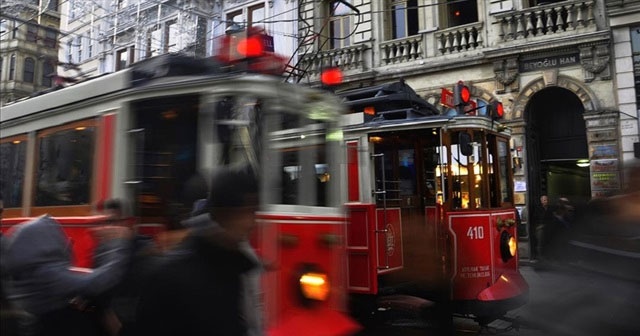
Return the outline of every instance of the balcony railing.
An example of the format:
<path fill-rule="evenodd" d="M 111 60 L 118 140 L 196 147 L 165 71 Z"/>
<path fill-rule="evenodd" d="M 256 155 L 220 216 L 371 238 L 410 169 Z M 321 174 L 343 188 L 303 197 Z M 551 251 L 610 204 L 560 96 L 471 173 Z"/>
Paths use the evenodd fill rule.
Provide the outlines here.
<path fill-rule="evenodd" d="M 392 64 L 402 63 L 424 58 L 422 43 L 423 40 L 422 35 L 417 35 L 404 38 L 381 42 L 380 45 L 381 66 Z"/>
<path fill-rule="evenodd" d="M 595 28 L 594 10 L 595 0 L 572 0 L 562 2 L 538 6 L 518 11 L 502 13 L 495 16 L 500 29 L 498 33 L 502 41 L 509 41 L 542 36 L 546 36 L 568 32 L 584 28 Z"/>
<path fill-rule="evenodd" d="M 301 57 L 300 64 L 298 68 L 305 72 L 305 74 L 311 78 L 317 78 L 323 69 L 330 67 L 339 67 L 342 71 L 347 73 L 350 72 L 364 71 L 367 67 L 365 60 L 365 52 L 371 47 L 367 44 L 360 44 L 340 49 L 336 49 L 327 51 L 321 51 L 314 54 L 306 54 Z"/>
<path fill-rule="evenodd" d="M 483 23 L 481 22 L 474 23 L 458 26 L 437 31 L 435 34 L 435 38 L 440 56 L 443 55 L 462 52 L 469 51 L 481 48 L 484 46 L 483 31 Z"/>

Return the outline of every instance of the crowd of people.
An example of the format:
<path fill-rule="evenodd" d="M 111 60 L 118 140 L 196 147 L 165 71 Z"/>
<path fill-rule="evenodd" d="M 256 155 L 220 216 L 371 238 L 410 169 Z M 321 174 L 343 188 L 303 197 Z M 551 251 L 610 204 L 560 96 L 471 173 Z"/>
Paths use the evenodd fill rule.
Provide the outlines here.
<path fill-rule="evenodd" d="M 135 234 L 130 224 L 125 204 L 117 199 L 98 204 L 97 210 L 106 217 L 105 224 L 88 230 L 96 243 L 91 268 L 83 269 L 73 266 L 71 242 L 55 219 L 47 215 L 13 226 L 1 238 L 1 287 L 2 335 L 39 336 L 73 335 L 92 336 L 165 335 L 262 335 L 262 313 L 258 298 L 258 280 L 262 264 L 247 241 L 255 222 L 254 214 L 258 204 L 258 186 L 254 173 L 244 167 L 226 167 L 214 173 L 207 199 L 195 199 L 193 216 L 183 222 L 185 232 L 179 242 L 168 251 L 149 237 Z"/>

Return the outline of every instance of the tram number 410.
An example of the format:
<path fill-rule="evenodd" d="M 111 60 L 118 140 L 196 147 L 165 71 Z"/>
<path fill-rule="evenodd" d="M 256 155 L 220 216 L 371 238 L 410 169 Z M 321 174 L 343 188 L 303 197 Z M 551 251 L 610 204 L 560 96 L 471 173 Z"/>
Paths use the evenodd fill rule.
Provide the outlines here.
<path fill-rule="evenodd" d="M 484 239 L 484 227 L 482 226 L 472 226 L 468 228 L 467 232 L 467 236 L 471 239 Z"/>

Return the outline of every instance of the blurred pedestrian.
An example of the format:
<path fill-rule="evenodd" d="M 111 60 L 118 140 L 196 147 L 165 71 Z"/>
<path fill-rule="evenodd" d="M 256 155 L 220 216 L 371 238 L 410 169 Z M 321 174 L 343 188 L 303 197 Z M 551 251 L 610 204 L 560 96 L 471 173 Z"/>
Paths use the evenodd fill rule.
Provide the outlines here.
<path fill-rule="evenodd" d="M 545 257 L 544 250 L 548 242 L 547 238 L 549 233 L 548 231 L 549 225 L 553 218 L 553 210 L 549 203 L 548 195 L 542 195 L 540 198 L 540 202 L 536 205 L 534 213 L 533 220 L 535 226 L 534 230 L 535 234 L 531 237 L 533 238 L 532 245 L 534 247 L 532 250 L 533 260 L 541 259 Z"/>
<path fill-rule="evenodd" d="M 105 221 L 110 225 L 121 226 L 132 230 L 133 234 L 127 242 L 129 252 L 126 269 L 122 278 L 113 289 L 98 299 L 100 301 L 99 305 L 105 310 L 105 315 L 109 317 L 109 322 L 114 333 L 121 336 L 135 335 L 136 309 L 142 287 L 148 279 L 148 274 L 155 265 L 160 255 L 160 251 L 154 242 L 153 237 L 137 233 L 133 227 L 133 221 L 124 202 L 119 199 L 110 199 L 103 202 L 102 213 L 107 216 Z M 103 247 L 98 247 L 96 251 L 99 256 Z M 97 259 L 94 263 L 97 267 L 102 265 Z"/>
<path fill-rule="evenodd" d="M 97 297 L 112 288 L 121 278 L 125 270 L 127 250 L 126 241 L 131 231 L 123 227 L 104 227 L 94 232 L 99 243 L 104 245 L 104 249 L 96 257 L 103 266 L 92 269 L 77 269 L 72 266 L 71 243 L 56 220 L 46 215 L 30 221 L 16 225 L 9 230 L 2 242 L 2 263 L 7 273 L 8 298 L 17 307 L 34 318 L 30 324 L 21 326 L 24 335 L 66 335 L 91 336 L 109 334 L 102 311 L 96 308 L 88 298 Z"/>
<path fill-rule="evenodd" d="M 154 281 L 145 286 L 138 311 L 139 335 L 226 335 L 233 336 L 250 335 L 258 311 L 247 309 L 248 289 L 244 277 L 259 266 L 256 258 L 248 255 L 244 244 L 248 244 L 248 237 L 255 224 L 255 212 L 258 206 L 258 186 L 254 174 L 249 169 L 224 167 L 214 173 L 207 207 L 210 212 L 196 216 L 191 224 L 193 228 L 177 250 L 172 252 L 152 276 Z"/>

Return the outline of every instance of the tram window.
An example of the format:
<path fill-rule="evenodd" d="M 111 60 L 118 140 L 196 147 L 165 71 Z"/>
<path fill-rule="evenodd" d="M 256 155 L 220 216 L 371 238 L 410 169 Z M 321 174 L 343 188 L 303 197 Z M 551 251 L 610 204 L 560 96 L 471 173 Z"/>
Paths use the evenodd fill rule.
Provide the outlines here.
<path fill-rule="evenodd" d="M 511 167 L 511 163 L 509 158 L 508 145 L 506 139 L 500 139 L 494 136 L 490 136 L 488 139 L 490 162 L 491 165 L 489 174 L 490 192 L 491 207 L 501 207 L 504 202 L 512 202 L 512 194 L 511 185 L 509 182 L 509 175 Z"/>
<path fill-rule="evenodd" d="M 93 169 L 95 134 L 95 128 L 91 122 L 80 123 L 49 133 L 44 131 L 39 137 L 39 163 L 36 174 L 36 185 L 35 206 L 73 205 L 88 204 L 90 200 L 91 180 Z"/>
<path fill-rule="evenodd" d="M 452 192 L 451 196 L 452 206 L 455 210 L 461 208 L 465 209 L 470 207 L 470 199 L 472 196 L 470 193 L 470 186 L 474 185 L 474 181 L 472 180 L 474 163 L 474 155 L 465 155 L 465 153 L 473 154 L 473 147 L 469 141 L 461 144 L 459 140 L 469 140 L 465 138 L 470 136 L 465 132 L 451 132 L 451 164 L 450 162 L 452 181 Z M 460 133 L 465 133 L 467 136 L 460 136 Z"/>
<path fill-rule="evenodd" d="M 26 153 L 26 138 L 15 138 L 3 140 L 0 144 L 0 170 L 3 174 L 0 174 L 0 192 L 5 208 L 14 208 L 22 206 L 23 185 L 25 169 Z"/>
<path fill-rule="evenodd" d="M 310 146 L 306 147 L 285 150 L 282 156 L 281 200 L 282 204 L 321 206 L 328 206 L 327 194 L 331 177 L 328 165 L 324 159 L 324 146 Z"/>
<path fill-rule="evenodd" d="M 501 206 L 503 202 L 512 202 L 511 197 L 510 183 L 508 183 L 509 174 L 510 168 L 510 164 L 507 141 L 500 139 L 497 144 L 498 150 L 498 162 L 500 174 L 500 194 Z"/>

